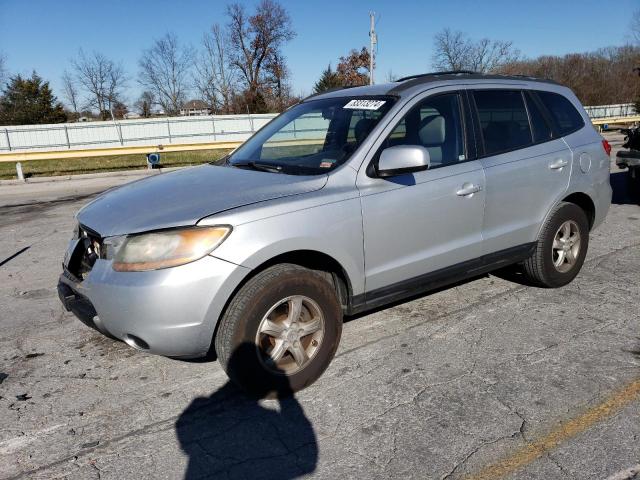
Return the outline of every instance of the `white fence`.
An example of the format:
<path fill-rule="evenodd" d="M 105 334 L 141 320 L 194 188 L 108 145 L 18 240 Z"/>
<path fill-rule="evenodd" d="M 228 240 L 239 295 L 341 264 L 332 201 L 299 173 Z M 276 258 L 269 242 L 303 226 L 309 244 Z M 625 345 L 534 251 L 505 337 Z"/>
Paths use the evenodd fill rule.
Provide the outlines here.
<path fill-rule="evenodd" d="M 617 117 L 624 117 L 637 115 L 634 104 L 630 103 L 625 104 L 618 104 L 595 106 L 589 106 L 585 107 L 586 112 L 592 120 L 603 119 Z"/>
<path fill-rule="evenodd" d="M 175 117 L 63 124 L 12 126 L 0 127 L 0 153 L 19 152 L 31 152 L 55 150 L 73 150 L 127 146 L 186 144 L 244 141 L 260 128 L 274 118 L 277 114 L 255 114 L 251 115 L 223 115 L 188 117 Z M 301 117 L 293 122 L 290 128 L 280 134 L 278 139 L 314 138 L 326 131 L 326 121 L 319 116 Z M 592 120 L 636 115 L 633 103 L 584 107 Z"/>
<path fill-rule="evenodd" d="M 276 116 L 276 114 L 256 114 L 252 115 L 225 115 L 190 117 L 170 117 L 132 120 L 90 122 L 82 123 L 12 126 L 0 127 L 0 153 L 51 150 L 71 150 L 143 145 L 224 142 L 242 141 L 246 139 Z"/>

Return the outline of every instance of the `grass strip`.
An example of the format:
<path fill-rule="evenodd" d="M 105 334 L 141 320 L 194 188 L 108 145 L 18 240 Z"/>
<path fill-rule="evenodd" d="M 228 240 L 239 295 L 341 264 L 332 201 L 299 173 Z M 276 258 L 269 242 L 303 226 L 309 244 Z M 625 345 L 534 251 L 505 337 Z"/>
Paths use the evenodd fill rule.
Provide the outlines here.
<path fill-rule="evenodd" d="M 21 162 L 24 175 L 29 177 L 69 175 L 137 169 L 147 168 L 146 155 L 142 154 L 129 154 L 127 155 L 118 155 L 65 159 L 30 160 Z M 211 150 L 203 150 L 172 152 L 161 153 L 161 166 L 166 167 L 171 167 L 195 165 L 219 160 L 230 152 L 230 150 L 213 149 Z M 15 163 L 11 162 L 0 163 L 0 179 L 17 179 Z"/>

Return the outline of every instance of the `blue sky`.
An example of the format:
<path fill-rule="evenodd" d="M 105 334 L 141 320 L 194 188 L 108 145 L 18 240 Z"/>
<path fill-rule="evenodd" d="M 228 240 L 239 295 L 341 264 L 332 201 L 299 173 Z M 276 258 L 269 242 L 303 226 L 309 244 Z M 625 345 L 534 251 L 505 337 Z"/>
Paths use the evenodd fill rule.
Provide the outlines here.
<path fill-rule="evenodd" d="M 588 51 L 625 42 L 630 12 L 640 7 L 640 0 L 524 1 L 503 0 L 449 1 L 319 1 L 281 0 L 290 14 L 298 36 L 283 49 L 291 71 L 294 92 L 308 94 L 323 68 L 330 62 L 335 66 L 338 58 L 352 48 L 368 45 L 368 10 L 376 11 L 379 18 L 377 29 L 379 38 L 377 78 L 384 79 L 390 70 L 399 75 L 430 71 L 433 35 L 445 27 L 465 31 L 470 37 L 509 40 L 527 56 Z M 51 83 L 59 97 L 60 76 L 80 47 L 87 51 L 98 50 L 111 58 L 122 62 L 130 77 L 128 101 L 133 102 L 140 89 L 135 79 L 140 52 L 167 31 L 174 31 L 182 41 L 197 46 L 204 32 L 214 23 L 225 23 L 225 1 L 203 0 L 100 0 L 0 0 L 0 51 L 5 55 L 10 72 L 28 74 L 34 69 Z M 241 2 L 251 10 L 256 1 Z"/>

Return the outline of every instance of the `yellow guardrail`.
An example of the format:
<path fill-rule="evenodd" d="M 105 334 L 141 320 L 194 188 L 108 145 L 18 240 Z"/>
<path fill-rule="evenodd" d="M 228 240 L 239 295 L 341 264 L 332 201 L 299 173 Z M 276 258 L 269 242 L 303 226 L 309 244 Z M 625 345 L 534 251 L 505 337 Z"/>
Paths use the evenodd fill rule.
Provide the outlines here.
<path fill-rule="evenodd" d="M 592 119 L 592 123 L 595 125 L 602 125 L 609 124 L 607 125 L 622 124 L 629 124 L 633 123 L 640 122 L 640 114 L 635 116 L 611 117 L 608 118 Z"/>
<path fill-rule="evenodd" d="M 144 154 L 156 152 L 168 152 L 219 149 L 234 149 L 244 142 L 238 141 L 232 142 L 213 142 L 207 143 L 185 144 L 153 145 L 143 145 L 88 149 L 66 150 L 33 151 L 25 152 L 8 152 L 0 153 L 0 162 L 19 162 L 33 160 L 80 158 L 115 155 Z"/>
<path fill-rule="evenodd" d="M 115 147 L 71 150 L 59 150 L 19 152 L 8 152 L 0 153 L 0 162 L 20 162 L 34 160 L 83 158 L 101 156 L 140 154 L 144 154 L 158 152 L 165 152 L 188 151 L 218 149 L 234 149 L 241 145 L 244 141 L 235 141 L 231 142 L 212 142 L 206 143 L 184 144 L 152 145 L 122 146 Z M 283 140 L 270 142 L 265 146 L 272 147 L 295 145 L 320 145 L 324 143 L 324 139 L 295 139 L 293 140 Z"/>

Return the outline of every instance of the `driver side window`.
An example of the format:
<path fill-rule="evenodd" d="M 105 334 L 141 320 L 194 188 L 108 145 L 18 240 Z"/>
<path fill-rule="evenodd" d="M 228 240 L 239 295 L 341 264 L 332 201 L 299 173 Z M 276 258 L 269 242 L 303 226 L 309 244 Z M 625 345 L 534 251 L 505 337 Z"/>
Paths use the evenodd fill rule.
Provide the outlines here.
<path fill-rule="evenodd" d="M 385 141 L 384 148 L 400 145 L 417 145 L 425 147 L 430 153 L 430 168 L 435 168 L 460 162 L 466 159 L 464 148 L 461 114 L 461 107 L 459 93 L 449 93 L 426 98 L 411 109 L 397 125 Z"/>

